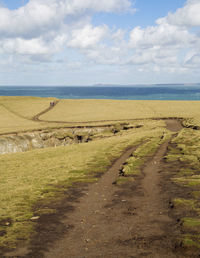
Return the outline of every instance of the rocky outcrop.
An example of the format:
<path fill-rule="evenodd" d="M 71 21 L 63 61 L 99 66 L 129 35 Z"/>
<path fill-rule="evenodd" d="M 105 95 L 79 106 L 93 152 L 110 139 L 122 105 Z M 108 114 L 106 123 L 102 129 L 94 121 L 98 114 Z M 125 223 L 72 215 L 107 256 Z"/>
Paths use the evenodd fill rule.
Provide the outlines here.
<path fill-rule="evenodd" d="M 85 130 L 81 132 L 74 132 L 71 130 L 65 130 L 61 129 L 63 130 L 48 131 L 38 132 L 33 132 L 21 134 L 2 136 L 0 138 L 0 154 L 22 152 L 34 149 L 42 148 L 59 146 L 63 145 L 63 146 L 75 143 L 84 142 L 88 141 L 90 133 L 88 132 L 84 132 Z"/>

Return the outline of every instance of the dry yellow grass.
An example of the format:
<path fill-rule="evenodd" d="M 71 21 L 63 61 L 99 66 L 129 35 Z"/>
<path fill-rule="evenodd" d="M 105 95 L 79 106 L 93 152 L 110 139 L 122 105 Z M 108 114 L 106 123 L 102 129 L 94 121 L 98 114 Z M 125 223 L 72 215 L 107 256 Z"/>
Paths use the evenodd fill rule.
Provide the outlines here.
<path fill-rule="evenodd" d="M 1 97 L 0 95 L 0 105 L 2 106 L 12 113 L 16 114 L 16 115 L 21 117 L 30 119 L 35 115 L 39 113 L 45 109 L 49 107 L 50 100 L 51 101 L 52 101 L 56 98 L 49 98 L 29 97 Z"/>
<path fill-rule="evenodd" d="M 187 124 L 193 124 L 200 125 L 200 101 L 143 101 L 121 100 L 62 100 L 50 111 L 40 117 L 43 120 L 52 123 L 40 122 L 35 122 L 31 120 L 32 117 L 49 107 L 49 102 L 53 100 L 52 98 L 20 97 L 0 97 L 0 133 L 6 133 L 31 130 L 35 130 L 43 128 L 57 127 L 61 127 L 64 125 L 57 123 L 53 123 L 53 121 L 63 122 L 63 124 L 72 126 L 76 124 L 83 124 L 86 122 L 95 125 L 106 123 L 106 121 L 111 121 L 146 118 L 180 117 L 187 119 Z M 71 124 L 67 124 L 68 121 Z"/>
<path fill-rule="evenodd" d="M 21 132 L 22 131 L 36 130 L 49 127 L 49 126 L 54 127 L 61 126 L 63 125 L 51 124 L 52 125 L 42 122 L 36 122 L 31 120 L 32 117 L 45 109 L 49 107 L 49 102 L 53 100 L 52 98 L 47 98 L 25 97 L 0 97 L 0 134 L 9 133 Z"/>
<path fill-rule="evenodd" d="M 173 117 L 178 117 L 191 118 L 200 119 L 200 101 L 151 101 L 113 100 L 62 100 L 54 109 L 40 117 L 42 119 L 48 121 L 54 121 L 77 122 L 95 121 L 114 120 L 121 120 L 143 118 L 150 118 Z"/>
<path fill-rule="evenodd" d="M 150 109 L 140 101 L 129 101 L 107 100 L 61 100 L 61 102 L 51 111 L 47 114 L 45 114 L 40 118 L 49 121 L 51 120 L 56 121 L 77 122 L 96 121 L 113 120 L 128 119 L 143 118 L 146 113 L 146 117 L 155 116 L 154 111 Z"/>
<path fill-rule="evenodd" d="M 37 123 L 33 122 L 34 121 L 27 120 L 14 114 L 14 113 L 9 112 L 7 109 L 0 105 L 0 133 L 4 133 L 16 131 L 25 130 L 29 130 L 29 129 L 37 127 Z"/>

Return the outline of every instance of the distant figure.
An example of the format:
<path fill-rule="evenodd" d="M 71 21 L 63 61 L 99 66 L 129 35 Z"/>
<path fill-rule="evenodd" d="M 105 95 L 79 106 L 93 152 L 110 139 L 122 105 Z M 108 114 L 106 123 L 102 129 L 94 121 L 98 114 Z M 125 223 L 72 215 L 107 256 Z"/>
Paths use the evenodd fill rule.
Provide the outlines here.
<path fill-rule="evenodd" d="M 54 102 L 50 102 L 50 106 L 52 107 L 56 104 Z"/>

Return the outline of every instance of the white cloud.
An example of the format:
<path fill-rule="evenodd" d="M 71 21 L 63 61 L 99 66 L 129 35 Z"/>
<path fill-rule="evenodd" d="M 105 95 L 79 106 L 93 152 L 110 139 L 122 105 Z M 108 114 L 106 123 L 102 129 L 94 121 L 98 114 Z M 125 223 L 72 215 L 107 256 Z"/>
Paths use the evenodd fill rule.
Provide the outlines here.
<path fill-rule="evenodd" d="M 3 52 L 14 54 L 12 53 L 23 54 L 32 54 L 30 55 L 37 54 L 46 54 L 48 53 L 48 49 L 45 45 L 43 41 L 40 39 L 33 39 L 27 40 L 19 38 L 15 38 L 17 39 L 7 39 L 2 41 L 1 44 L 1 48 L 5 51 Z"/>
<path fill-rule="evenodd" d="M 9 54 L 36 55 L 36 59 L 39 59 L 39 55 L 51 55 L 57 52 L 62 51 L 64 46 L 81 49 L 82 48 L 90 48 L 100 43 L 100 41 L 104 39 L 108 31 L 108 27 L 105 25 L 95 27 L 90 23 L 92 15 L 97 12 L 121 12 L 131 10 L 131 0 L 101 0 L 103 1 L 95 0 L 30 0 L 27 4 L 15 10 L 10 10 L 6 8 L 0 7 L 0 52 Z"/>
<path fill-rule="evenodd" d="M 56 16 L 57 6 L 51 3 L 50 5 L 46 4 L 39 3 L 38 1 L 31 0 L 27 5 L 16 10 L 11 10 L 4 8 L 0 8 L 0 33 L 1 37 L 21 37 L 30 38 L 38 36 L 43 33 L 52 26 L 54 29 L 58 22 L 58 17 Z"/>
<path fill-rule="evenodd" d="M 70 0 L 66 1 L 67 0 L 63 1 L 65 3 L 66 13 L 69 14 L 76 14 L 80 12 L 82 13 L 85 12 L 89 11 L 90 12 L 120 12 L 128 10 L 131 8 L 131 1 L 127 0 L 100 0 L 102 1 L 96 0 Z"/>
<path fill-rule="evenodd" d="M 180 46 L 187 45 L 197 40 L 195 35 L 190 34 L 187 29 L 183 28 L 180 28 L 176 26 L 165 23 L 157 26 L 153 26 L 142 29 L 139 27 L 134 28 L 131 32 L 130 35 L 130 46 L 135 47 L 141 47 L 146 48 L 154 46 L 173 46 L 175 47 Z"/>
<path fill-rule="evenodd" d="M 167 22 L 170 24 L 176 25 L 179 26 L 200 26 L 200 1 L 198 0 L 188 0 L 186 4 L 183 8 L 179 8 L 175 13 L 169 13 L 167 16 L 167 17 L 159 19 L 157 22 L 158 24 L 163 23 L 163 21 Z"/>
<path fill-rule="evenodd" d="M 121 48 L 114 47 L 100 46 L 100 47 L 92 49 L 88 49 L 85 53 L 85 54 L 93 63 L 106 65 L 110 64 L 111 65 L 117 65 L 122 63 L 123 61 L 123 59 L 121 59 L 123 50 L 119 49 Z"/>
<path fill-rule="evenodd" d="M 198 68 L 199 70 L 200 64 L 200 53 L 195 51 L 189 51 L 185 57 L 184 62 L 185 67 L 190 68 Z"/>
<path fill-rule="evenodd" d="M 9 39 L 11 38 L 4 39 L 0 41 L 0 46 L 1 52 L 12 54 L 33 55 L 41 55 L 52 54 L 58 52 L 62 47 L 66 41 L 66 39 L 65 35 L 57 35 L 53 40 L 49 42 L 41 37 L 39 38 L 27 39 L 19 38 Z"/>
<path fill-rule="evenodd" d="M 200 65 L 199 58 L 199 54 L 200 38 L 197 31 L 190 31 L 190 27 L 200 26 L 200 0 L 188 0 L 185 6 L 179 9 L 174 13 L 170 13 L 165 17 L 158 19 L 155 26 L 149 26 L 145 28 L 135 27 L 130 33 L 129 47 L 132 49 L 132 55 L 130 58 L 130 63 L 136 65 L 143 66 L 149 65 L 149 69 L 155 70 L 155 66 L 157 71 L 164 69 L 169 72 L 186 72 L 190 67 L 191 69 Z M 160 70 L 156 68 L 160 66 Z M 155 65 L 153 69 L 153 65 Z"/>
<path fill-rule="evenodd" d="M 53 66 L 58 67 L 59 62 L 55 60 L 62 60 L 64 66 L 71 70 L 80 69 L 86 65 L 93 66 L 98 65 L 124 68 L 125 71 L 127 67 L 133 67 L 134 71 L 141 71 L 148 73 L 152 71 L 160 75 L 163 71 L 171 73 L 181 73 L 191 71 L 200 67 L 200 37 L 197 26 L 200 26 L 200 0 L 188 0 L 184 6 L 173 13 L 170 13 L 163 17 L 157 20 L 155 26 L 150 26 L 143 28 L 138 26 L 126 31 L 119 28 L 112 28 L 105 24 L 96 26 L 92 22 L 92 16 L 98 12 L 121 12 L 134 10 L 131 5 L 131 0 L 30 0 L 26 5 L 15 10 L 10 10 L 6 8 L 0 7 L 0 50 L 1 58 L 7 58 L 9 65 L 13 62 L 13 64 L 21 63 L 28 64 L 43 63 L 44 67 L 48 67 L 48 63 Z"/>
<path fill-rule="evenodd" d="M 125 33 L 126 32 L 121 29 L 118 29 L 117 31 L 112 34 L 112 38 L 113 40 L 119 42 L 117 41 L 121 42 L 124 41 Z"/>
<path fill-rule="evenodd" d="M 162 66 L 166 66 L 174 64 L 177 62 L 177 51 L 173 49 L 163 49 L 158 47 L 154 47 L 152 48 L 151 48 L 143 50 L 137 50 L 130 58 L 129 62 L 136 65 L 143 65 L 154 64 Z"/>
<path fill-rule="evenodd" d="M 26 5 L 18 9 L 14 10 L 10 10 L 6 8 L 0 8 L 0 33 L 1 37 L 36 37 L 48 31 L 56 31 L 61 28 L 67 18 L 75 22 L 83 18 L 83 16 L 97 12 L 117 12 L 127 10 L 131 7 L 131 2 L 128 0 L 100 0 L 57 0 L 30 0 Z"/>
<path fill-rule="evenodd" d="M 96 46 L 106 35 L 108 30 L 107 26 L 92 27 L 92 25 L 88 24 L 82 28 L 73 30 L 72 32 L 71 39 L 68 43 L 69 48 L 70 47 L 79 48 L 87 48 Z"/>

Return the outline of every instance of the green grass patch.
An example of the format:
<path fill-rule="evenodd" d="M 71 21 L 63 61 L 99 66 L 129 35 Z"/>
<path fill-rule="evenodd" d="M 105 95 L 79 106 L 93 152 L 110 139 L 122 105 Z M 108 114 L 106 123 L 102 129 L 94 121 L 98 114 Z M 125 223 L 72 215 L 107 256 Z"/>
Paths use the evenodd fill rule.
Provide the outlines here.
<path fill-rule="evenodd" d="M 200 240 L 199 236 L 196 236 L 187 234 L 187 235 L 184 236 L 183 241 L 183 246 L 186 247 L 193 247 L 200 248 Z"/>
<path fill-rule="evenodd" d="M 196 186 L 200 185 L 200 175 L 196 176 L 186 177 L 185 178 L 183 174 L 183 176 L 178 178 L 173 178 L 173 181 L 179 184 L 181 184 L 185 186 L 190 186 L 188 187 Z"/>
<path fill-rule="evenodd" d="M 183 218 L 183 225 L 186 227 L 192 227 L 190 228 L 196 227 L 200 227 L 200 219 L 196 218 Z"/>
<path fill-rule="evenodd" d="M 182 168 L 178 171 L 178 175 L 182 177 L 186 177 L 194 175 L 195 171 L 193 169 L 189 168 Z"/>
<path fill-rule="evenodd" d="M 191 210 L 196 210 L 195 205 L 196 201 L 193 199 L 189 199 L 177 198 L 173 200 L 174 203 L 177 208 L 179 206 L 184 207 Z"/>
<path fill-rule="evenodd" d="M 200 211 L 200 193 L 199 189 L 200 181 L 200 173 L 199 169 L 200 165 L 200 130 L 193 130 L 189 128 L 185 128 L 180 131 L 177 137 L 174 138 L 166 156 L 166 160 L 170 165 L 170 162 L 176 162 L 173 171 L 173 177 L 170 179 L 179 187 L 183 189 L 179 192 L 179 197 L 181 192 L 182 191 L 187 193 L 190 199 L 181 198 L 177 198 L 174 196 L 175 211 L 181 215 L 182 214 L 181 222 L 183 222 L 181 230 L 184 232 L 183 239 L 183 246 L 190 248 L 200 248 L 200 221 L 199 217 Z M 195 217 L 191 217 L 192 213 Z"/>

